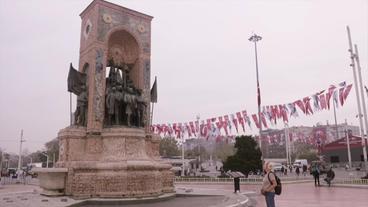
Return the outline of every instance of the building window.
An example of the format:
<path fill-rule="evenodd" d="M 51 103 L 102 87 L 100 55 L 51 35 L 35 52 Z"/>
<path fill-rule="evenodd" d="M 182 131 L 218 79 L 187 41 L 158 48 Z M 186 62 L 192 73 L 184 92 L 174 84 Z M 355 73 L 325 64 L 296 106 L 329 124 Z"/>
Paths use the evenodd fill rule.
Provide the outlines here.
<path fill-rule="evenodd" d="M 331 156 L 330 159 L 331 163 L 338 163 L 339 161 L 339 157 L 337 156 Z"/>

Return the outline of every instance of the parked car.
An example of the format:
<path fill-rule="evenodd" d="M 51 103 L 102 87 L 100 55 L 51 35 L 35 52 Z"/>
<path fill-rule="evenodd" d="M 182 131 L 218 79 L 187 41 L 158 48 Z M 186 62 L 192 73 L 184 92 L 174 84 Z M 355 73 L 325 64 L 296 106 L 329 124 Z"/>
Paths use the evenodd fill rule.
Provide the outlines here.
<path fill-rule="evenodd" d="M 283 170 L 287 170 L 287 167 L 286 166 L 281 164 L 282 163 L 271 163 L 273 167 L 273 171 L 276 172 L 281 172 L 282 167 L 285 169 Z"/>
<path fill-rule="evenodd" d="M 296 159 L 293 165 L 294 169 L 296 167 L 302 168 L 304 164 L 305 165 L 308 166 L 308 161 L 305 159 Z"/>

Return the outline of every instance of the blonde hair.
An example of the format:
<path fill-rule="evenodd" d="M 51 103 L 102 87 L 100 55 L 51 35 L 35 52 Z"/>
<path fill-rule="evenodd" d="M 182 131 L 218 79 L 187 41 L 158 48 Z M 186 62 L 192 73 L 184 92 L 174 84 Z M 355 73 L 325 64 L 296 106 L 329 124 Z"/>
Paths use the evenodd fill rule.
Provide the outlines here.
<path fill-rule="evenodd" d="M 271 162 L 267 161 L 268 162 L 265 162 L 263 169 L 266 170 L 272 170 L 273 168 L 273 166 Z"/>

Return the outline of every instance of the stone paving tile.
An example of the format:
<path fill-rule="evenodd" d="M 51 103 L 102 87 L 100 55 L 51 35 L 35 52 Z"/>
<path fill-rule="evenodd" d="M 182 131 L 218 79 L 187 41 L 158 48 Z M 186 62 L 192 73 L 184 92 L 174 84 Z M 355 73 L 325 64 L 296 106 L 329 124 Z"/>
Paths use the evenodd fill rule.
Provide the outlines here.
<path fill-rule="evenodd" d="M 13 184 L 11 185 L 3 185 L 0 189 L 0 207 L 62 207 L 78 202 L 70 198 L 66 197 L 48 197 L 40 195 L 41 189 L 37 186 L 31 185 Z M 66 202 L 61 199 L 67 199 Z"/>
<path fill-rule="evenodd" d="M 314 186 L 314 183 L 301 183 L 299 184 L 291 184 L 283 185 L 283 190 L 282 195 L 276 197 L 276 206 L 289 207 L 364 207 L 368 206 L 368 189 L 356 188 L 334 187 L 335 186 L 329 187 L 325 186 L 317 187 Z M 260 185 L 241 185 L 241 191 L 252 191 L 257 192 L 252 194 L 246 194 L 251 198 L 252 202 L 252 206 L 262 207 L 266 207 L 265 201 L 263 196 L 259 193 Z M 230 185 L 201 185 L 200 188 L 205 188 L 223 190 L 232 190 L 234 186 Z M 186 185 L 186 187 L 195 187 L 195 185 Z"/>

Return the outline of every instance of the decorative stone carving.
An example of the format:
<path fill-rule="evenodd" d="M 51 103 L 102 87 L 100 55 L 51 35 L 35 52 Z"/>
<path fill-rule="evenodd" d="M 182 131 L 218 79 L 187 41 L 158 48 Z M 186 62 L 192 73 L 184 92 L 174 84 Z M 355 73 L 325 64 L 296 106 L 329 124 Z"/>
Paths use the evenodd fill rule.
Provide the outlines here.
<path fill-rule="evenodd" d="M 103 104 L 104 98 L 103 93 L 104 95 L 103 86 L 104 75 L 103 72 L 103 53 L 102 49 L 98 49 L 97 51 L 96 49 L 96 64 L 95 69 L 96 67 L 95 76 L 95 88 L 94 105 L 93 110 L 94 108 L 95 116 L 95 120 L 102 123 L 103 117 L 104 112 L 103 114 L 104 109 Z"/>
<path fill-rule="evenodd" d="M 60 155 L 56 166 L 68 169 L 65 181 L 65 193 L 74 197 L 84 198 L 99 197 L 143 197 L 154 196 L 173 192 L 173 173 L 169 164 L 165 163 L 159 158 L 158 149 L 159 140 L 149 133 L 148 126 L 150 91 L 150 59 L 150 25 L 152 17 L 102 0 L 95 0 L 81 14 L 82 21 L 86 22 L 91 19 L 94 25 L 88 29 L 88 39 L 81 33 L 80 63 L 96 63 L 89 66 L 88 75 L 88 116 L 87 127 L 73 126 L 60 130 L 58 137 L 60 144 Z M 108 77 L 106 79 L 106 70 L 110 70 Z"/>

